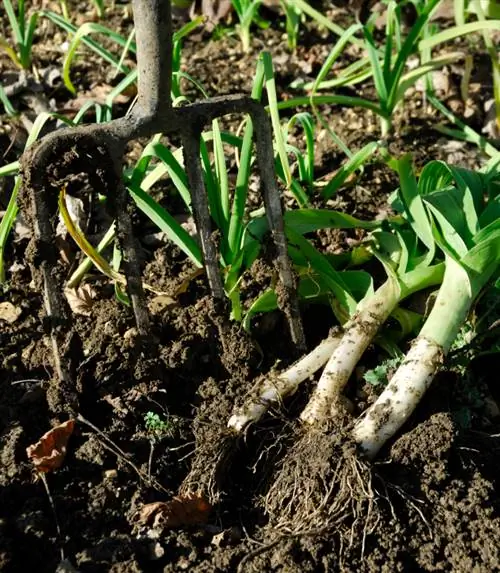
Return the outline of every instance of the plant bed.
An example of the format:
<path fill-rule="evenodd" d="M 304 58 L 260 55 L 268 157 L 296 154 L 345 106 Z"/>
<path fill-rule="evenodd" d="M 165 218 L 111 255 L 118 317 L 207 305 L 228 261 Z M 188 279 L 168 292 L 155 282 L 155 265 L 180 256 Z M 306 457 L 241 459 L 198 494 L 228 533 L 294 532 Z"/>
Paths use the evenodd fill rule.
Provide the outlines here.
<path fill-rule="evenodd" d="M 259 255 L 230 283 L 231 264 L 219 264 L 225 291 L 238 294 L 222 301 L 214 295 L 213 284 L 184 248 L 158 234 L 155 222 L 140 209 L 128 207 L 148 317 L 146 333 L 126 300 L 135 294 L 116 278 L 91 269 L 62 317 L 68 330 L 58 330 L 47 314 L 47 300 L 39 273 L 45 263 L 43 250 L 34 251 L 34 218 L 29 187 L 20 190 L 21 215 L 3 252 L 5 278 L 0 297 L 0 570 L 5 571 L 341 571 L 496 571 L 500 566 L 499 462 L 500 395 L 496 387 L 498 292 L 494 282 L 479 298 L 466 325 L 477 334 L 473 339 L 464 326 L 440 372 L 407 422 L 370 462 L 356 444 L 356 419 L 377 401 L 385 382 L 398 368 L 388 363 L 385 342 L 398 321 L 391 318 L 375 344 L 370 344 L 346 383 L 338 413 L 310 432 L 299 419 L 321 375 L 310 376 L 250 425 L 239 435 L 227 426 L 251 395 L 255 382 L 277 388 L 288 369 L 303 355 L 289 330 L 290 314 L 275 307 L 281 302 L 276 247 L 271 237 L 259 234 Z M 321 266 L 366 248 L 375 251 L 359 266 L 337 268 L 365 273 L 379 288 L 390 273 L 383 233 L 397 233 L 378 224 L 399 212 L 401 229 L 408 214 L 391 195 L 399 186 L 404 200 L 405 154 L 411 152 L 415 174 L 434 159 L 477 172 L 487 161 L 476 145 L 447 138 L 433 129 L 439 116 L 415 89 L 394 113 L 393 130 L 384 149 L 326 199 L 320 194 L 347 161 L 322 124 L 315 127 L 314 186 L 307 208 L 356 216 L 355 224 L 316 224 L 313 232 L 297 232 L 305 218 L 292 219 L 299 197 L 280 175 L 277 179 L 283 201 L 289 253 L 299 285 L 301 312 L 307 351 L 338 335 L 339 321 L 348 329 L 360 296 L 344 307 L 334 306 L 335 296 L 311 296 L 328 285 Z M 253 33 L 249 53 L 243 52 L 238 36 L 186 38 L 180 68 L 202 83 L 210 96 L 255 90 L 260 46 L 270 50 L 279 103 L 298 96 L 291 79 L 314 80 L 336 40 L 313 21 L 305 22 L 293 56 L 284 47 L 284 28 L 277 24 Z M 64 160 L 78 174 L 78 166 L 62 145 L 45 169 L 57 184 L 50 204 L 65 200 L 58 187 L 64 179 L 68 195 L 101 185 L 86 235 L 95 246 L 117 212 L 99 206 L 118 184 L 112 156 L 107 176 L 94 169 L 105 154 L 82 136 L 72 153 L 87 156 L 80 171 L 94 171 L 89 178 L 68 179 Z M 330 104 L 321 110 L 325 123 L 354 151 L 379 138 L 379 118 L 368 110 Z M 55 471 L 43 472 L 25 450 L 67 417 L 77 420 L 63 462 Z M 487 52 L 478 49 L 472 74 L 472 116 L 462 118 L 480 132 L 485 123 L 484 103 L 493 95 Z M 199 238 L 171 172 L 147 190 L 198 242 Z M 52 239 L 48 273 L 62 287 L 83 257 L 68 233 Z M 2 116 L 5 164 L 21 157 L 27 133 L 14 140 L 13 133 L 24 117 L 34 119 L 30 101 L 11 97 L 22 113 L 14 117 Z M 74 85 L 95 91 L 95 85 L 109 86 L 109 71 L 91 51 L 87 60 L 77 59 L 71 70 Z M 427 318 L 438 282 L 408 297 L 406 308 Z M 40 69 L 53 40 L 53 23 L 44 20 L 32 57 Z M 256 212 L 263 207 L 258 171 L 254 168 L 248 183 L 247 211 Z M 108 25 L 126 36 L 131 28 L 131 13 L 107 6 Z M 127 146 L 125 169 L 137 169 L 150 135 Z M 71 386 L 58 385 L 53 352 L 54 336 L 70 374 Z M 447 102 L 459 98 L 461 64 L 449 64 Z M 242 154 L 235 160 L 225 145 L 228 179 L 232 190 L 240 174 Z M 297 122 L 286 141 L 307 156 L 306 140 Z M 60 114 L 76 105 L 59 83 L 55 105 Z M 349 25 L 355 20 L 349 10 L 335 9 L 329 20 Z M 1 210 L 6 210 L 14 180 L 2 177 Z M 232 116 L 219 122 L 222 132 L 235 133 L 240 120 Z M 165 149 L 180 149 L 182 131 L 162 140 Z M 366 81 L 356 95 L 376 100 L 374 84 Z M 224 225 L 216 233 L 217 246 L 229 258 Z M 112 111 L 119 118 L 132 102 L 125 96 Z M 418 329 L 396 343 L 405 353 Z M 183 88 L 191 100 L 200 99 L 187 81 Z M 103 256 L 112 262 L 119 250 L 108 247 Z M 345 52 L 339 64 L 352 62 L 352 52 Z M 300 179 L 290 150 L 293 180 Z M 297 111 L 282 109 L 282 123 Z M 276 287 L 279 296 L 269 302 L 266 294 Z M 6 58 L 0 61 L 5 70 L 14 70 Z M 382 374 L 375 368 L 381 362 L 389 365 Z M 211 203 L 212 225 L 219 225 Z M 260 299 L 264 305 L 246 315 Z M 443 237 L 434 248 L 439 258 Z M 206 147 L 216 163 L 214 147 Z M 262 99 L 272 102 L 269 89 Z"/>

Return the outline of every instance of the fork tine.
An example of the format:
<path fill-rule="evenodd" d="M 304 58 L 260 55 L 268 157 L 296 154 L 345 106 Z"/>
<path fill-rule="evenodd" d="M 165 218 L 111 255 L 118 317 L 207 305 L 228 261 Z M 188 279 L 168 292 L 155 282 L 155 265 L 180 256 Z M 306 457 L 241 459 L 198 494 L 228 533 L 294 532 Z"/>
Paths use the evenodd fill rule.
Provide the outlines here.
<path fill-rule="evenodd" d="M 224 289 L 220 273 L 216 246 L 212 234 L 210 216 L 206 191 L 204 183 L 200 155 L 200 140 L 201 132 L 193 128 L 185 131 L 181 134 L 183 146 L 185 165 L 191 189 L 191 194 L 194 219 L 199 236 L 209 285 L 212 295 L 215 299 L 221 301 L 225 299 Z"/>

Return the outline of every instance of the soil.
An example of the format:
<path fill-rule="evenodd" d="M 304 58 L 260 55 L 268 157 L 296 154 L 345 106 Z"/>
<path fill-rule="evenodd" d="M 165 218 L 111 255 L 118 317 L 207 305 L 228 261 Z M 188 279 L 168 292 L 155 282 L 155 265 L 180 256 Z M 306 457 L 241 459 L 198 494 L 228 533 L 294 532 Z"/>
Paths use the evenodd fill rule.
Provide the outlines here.
<path fill-rule="evenodd" d="M 92 293 L 86 315 L 72 314 L 66 326 L 77 342 L 71 348 L 80 415 L 61 468 L 45 476 L 52 503 L 25 450 L 61 419 L 49 408 L 55 369 L 41 291 L 26 262 L 30 234 L 19 224 L 6 252 L 8 278 L 0 299 L 13 305 L 18 313 L 14 321 L 0 320 L 0 571 L 11 572 L 218 572 L 414 572 L 421 571 L 500 572 L 500 415 L 493 354 L 457 352 L 396 440 L 387 446 L 374 464 L 364 462 L 349 439 L 351 414 L 306 437 L 295 420 L 314 382 L 308 382 L 278 411 L 274 412 L 236 441 L 226 429 L 227 420 L 260 375 L 292 363 L 297 356 L 282 315 L 277 311 L 255 318 L 250 336 L 213 305 L 204 275 L 197 273 L 178 248 L 158 237 L 152 225 L 136 214 L 133 225 L 140 240 L 144 280 L 165 294 L 148 296 L 154 345 L 138 344 L 132 310 L 116 301 L 113 286 L 101 276 L 89 277 Z M 271 28 L 255 30 L 250 53 L 243 54 L 237 35 L 224 34 L 214 39 L 205 31 L 185 40 L 183 69 L 203 84 L 210 95 L 250 91 L 257 55 L 264 47 L 272 52 L 280 98 L 294 97 L 291 80 L 314 80 L 334 40 L 311 23 L 303 27 L 296 53 L 287 51 L 282 22 L 274 14 Z M 445 138 L 435 128 L 438 117 L 414 89 L 395 119 L 395 134 L 388 143 L 391 153 L 411 152 L 418 166 L 433 158 L 469 167 L 479 167 L 485 161 L 475 147 Z M 397 187 L 397 179 L 388 167 L 376 160 L 326 204 L 360 218 L 382 217 L 389 211 L 387 196 Z M 444 68 L 441 97 L 480 132 L 486 121 L 484 103 L 493 96 L 488 56 L 476 45 L 467 107 L 460 99 L 461 66 Z M 333 106 L 322 110 L 328 123 L 353 151 L 379 136 L 377 120 L 371 113 Z M 21 115 L 14 119 L 1 116 L 0 149 L 5 164 L 20 157 L 26 140 L 26 129 L 36 116 L 31 99 L 15 98 Z M 112 83 L 112 70 L 88 52 L 76 62 L 72 77 L 81 97 L 102 97 Z M 45 20 L 37 34 L 34 55 L 36 67 L 41 71 L 62 64 L 58 46 L 66 39 Z M 316 179 L 329 180 L 345 159 L 322 128 L 316 135 Z M 302 306 L 308 346 L 312 348 L 336 322 L 332 312 L 322 305 Z M 271 266 L 264 255 L 244 277 L 245 304 L 274 281 Z M 358 232 L 323 231 L 310 238 L 326 253 L 340 254 L 362 236 Z M 59 81 L 51 87 L 45 82 L 37 100 L 66 113 L 79 108 Z M 141 519 L 144 504 L 176 500 L 192 500 L 176 515 L 172 504 L 164 521 Z M 354 413 L 359 413 L 374 399 L 378 389 L 358 381 L 349 391 Z M 129 7 L 118 3 L 108 10 L 105 23 L 126 35 L 131 25 Z M 167 423 L 161 435 L 148 433 L 144 417 L 152 411 Z M 57 271 L 69 276 L 76 251 L 66 243 Z M 343 24 L 353 22 L 352 8 L 328 8 L 330 17 Z M 0 192 L 0 211 L 5 208 L 13 181 L 4 178 Z M 92 6 L 79 3 L 78 22 L 94 18 Z M 4 55 L 0 58 L 1 73 L 17 73 Z M 166 205 L 169 189 L 155 188 L 155 198 Z M 132 161 L 142 149 L 140 141 L 129 149 Z M 373 97 L 373 89 L 367 84 L 358 94 Z M 371 348 L 365 365 L 379 357 Z M 88 236 L 98 237 L 100 229 L 90 228 Z M 301 146 L 301 134 L 297 131 L 295 144 Z"/>

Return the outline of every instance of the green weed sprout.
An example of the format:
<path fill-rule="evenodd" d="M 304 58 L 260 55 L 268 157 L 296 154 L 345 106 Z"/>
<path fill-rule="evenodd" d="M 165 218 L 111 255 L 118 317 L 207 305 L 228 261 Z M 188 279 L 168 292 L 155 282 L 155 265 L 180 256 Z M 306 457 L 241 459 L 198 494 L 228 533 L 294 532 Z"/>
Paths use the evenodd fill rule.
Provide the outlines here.
<path fill-rule="evenodd" d="M 171 437 L 173 432 L 173 424 L 167 419 L 163 419 L 156 413 L 149 411 L 144 415 L 144 422 L 146 431 L 152 441 L 157 442 L 166 437 Z"/>
<path fill-rule="evenodd" d="M 149 438 L 150 446 L 150 450 L 148 464 L 148 476 L 151 477 L 151 471 L 155 445 L 165 438 L 171 438 L 174 434 L 174 426 L 169 417 L 162 419 L 159 414 L 149 411 L 144 416 L 144 420 L 145 428 Z"/>
<path fill-rule="evenodd" d="M 425 166 L 417 183 L 412 171 L 410 160 L 406 157 L 396 163 L 401 179 L 400 201 L 409 220 L 420 239 L 431 247 L 431 241 L 445 254 L 445 270 L 443 280 L 433 307 L 422 328 L 401 365 L 375 403 L 369 408 L 358 422 L 354 430 L 355 439 L 369 459 L 375 457 L 384 443 L 392 437 L 411 415 L 435 377 L 481 291 L 498 276 L 500 268 L 500 174 L 497 163 L 483 174 L 447 165 L 443 162 L 433 161 Z"/>
<path fill-rule="evenodd" d="M 388 358 L 381 364 L 372 369 L 366 371 L 363 376 L 364 380 L 370 384 L 374 386 L 383 385 L 387 385 L 389 373 L 394 370 L 399 366 L 402 360 L 399 356 L 395 358 Z"/>
<path fill-rule="evenodd" d="M 30 69 L 32 61 L 32 52 L 33 40 L 39 15 L 39 12 L 34 12 L 28 17 L 26 13 L 26 5 L 25 0 L 18 0 L 17 4 L 18 6 L 17 15 L 11 0 L 3 0 L 3 5 L 8 18 L 16 46 L 16 48 L 12 47 L 7 39 L 0 35 L 0 48 L 4 50 L 15 65 L 20 68 L 26 70 Z"/>

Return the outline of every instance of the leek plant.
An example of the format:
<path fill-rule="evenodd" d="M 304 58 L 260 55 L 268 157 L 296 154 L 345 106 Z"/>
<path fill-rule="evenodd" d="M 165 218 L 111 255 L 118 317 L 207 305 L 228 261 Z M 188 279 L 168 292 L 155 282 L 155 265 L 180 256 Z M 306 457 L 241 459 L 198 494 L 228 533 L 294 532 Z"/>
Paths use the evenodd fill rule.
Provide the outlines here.
<path fill-rule="evenodd" d="M 299 280 L 298 294 L 301 300 L 331 304 L 332 309 L 340 324 L 344 323 L 349 316 L 355 312 L 358 301 L 367 295 L 373 293 L 373 282 L 369 273 L 362 270 L 351 270 L 351 268 L 367 261 L 366 247 L 354 247 L 347 257 L 340 256 L 341 261 L 337 261 L 321 253 L 302 235 L 323 227 L 374 229 L 380 226 L 381 222 L 363 222 L 345 214 L 324 210 L 306 209 L 290 211 L 285 214 L 286 233 L 289 244 L 289 254 L 294 264 Z M 288 396 L 294 393 L 299 385 L 325 365 L 341 340 L 341 329 L 335 329 L 332 333 L 308 354 L 283 372 L 268 374 L 258 381 L 241 408 L 238 408 L 228 422 L 228 426 L 238 433 L 248 425 L 257 422 L 268 409 L 279 404 Z M 252 304 L 247 312 L 243 323 L 248 330 L 250 319 L 258 313 L 271 311 L 278 308 L 277 295 L 270 289 L 260 295 Z"/>
<path fill-rule="evenodd" d="M 445 256 L 445 270 L 443 280 L 433 307 L 422 328 L 402 363 L 383 392 L 358 422 L 353 435 L 364 453 L 370 458 L 375 457 L 381 448 L 399 429 L 411 415 L 435 377 L 477 298 L 491 280 L 498 277 L 500 270 L 500 174 L 498 161 L 484 173 L 477 173 L 434 161 L 425 166 L 417 184 L 407 157 L 397 163 L 401 179 L 401 203 L 416 232 L 422 241 L 432 238 Z"/>
<path fill-rule="evenodd" d="M 31 69 L 33 41 L 39 15 L 38 11 L 33 12 L 29 17 L 26 12 L 26 4 L 25 0 L 18 0 L 17 5 L 17 14 L 11 0 L 3 0 L 3 4 L 14 38 L 16 48 L 12 47 L 8 40 L 0 34 L 0 47 L 8 56 L 17 67 L 26 70 Z"/>
<path fill-rule="evenodd" d="M 255 23 L 262 27 L 267 27 L 268 23 L 261 19 L 258 14 L 259 9 L 261 4 L 261 0 L 231 0 L 231 3 L 237 15 L 239 22 L 237 28 L 241 41 L 244 52 L 250 52 L 250 44 L 251 38 L 250 27 Z"/>
<path fill-rule="evenodd" d="M 383 325 L 401 302 L 410 295 L 418 291 L 440 283 L 443 275 L 443 264 L 435 260 L 435 252 L 432 241 L 427 237 L 427 244 L 417 241 L 415 234 L 406 228 L 399 228 L 396 224 L 392 231 L 375 231 L 372 235 L 374 253 L 383 264 L 388 276 L 387 280 L 376 290 L 370 293 L 360 301 L 344 326 L 344 333 L 339 343 L 329 359 L 312 396 L 301 416 L 302 422 L 312 425 L 320 423 L 334 413 L 340 402 L 341 393 L 360 359 Z"/>
<path fill-rule="evenodd" d="M 220 130 L 218 122 L 214 120 L 211 131 L 204 132 L 201 147 L 203 173 L 212 220 L 220 235 L 220 260 L 225 290 L 231 304 L 232 317 L 248 329 L 251 317 L 256 313 L 275 308 L 276 295 L 272 291 L 254 301 L 248 310 L 244 309 L 241 300 L 240 286 L 243 273 L 251 266 L 258 256 L 264 236 L 268 229 L 266 219 L 260 211 L 248 213 L 246 208 L 247 196 L 252 170 L 253 157 L 252 148 L 253 127 L 250 121 L 246 122 L 242 138 Z M 275 140 L 275 166 L 277 175 L 290 190 L 300 207 L 309 204 L 308 188 L 313 184 L 314 172 L 314 125 L 309 114 L 296 114 L 283 130 L 279 115 L 271 56 L 264 52 L 258 62 L 252 93 L 253 99 L 261 99 L 264 88 L 266 89 Z M 147 146 L 140 161 L 127 179 L 127 187 L 140 207 L 147 201 L 154 207 L 147 190 L 167 174 L 189 212 L 191 208 L 190 192 L 182 157 L 182 148 L 171 153 L 158 138 Z M 284 214 L 288 234 L 295 232 L 300 235 L 321 228 L 345 226 L 372 229 L 380 225 L 373 223 L 363 223 L 349 216 L 305 208 Z M 201 263 L 198 246 L 174 229 L 175 221 L 171 221 L 167 234 L 198 267 Z M 306 140 L 307 157 L 303 158 L 299 151 L 286 143 L 287 131 L 297 122 L 303 126 Z M 230 190 L 227 160 L 231 149 L 235 152 L 238 166 L 234 190 Z M 298 178 L 292 175 L 288 157 L 290 152 L 298 159 Z"/>
<path fill-rule="evenodd" d="M 286 20 L 285 29 L 286 27 L 287 40 L 288 48 L 293 51 L 297 49 L 297 42 L 299 33 L 299 29 L 302 12 L 294 3 L 287 0 L 281 0 L 281 5 L 285 14 Z"/>
<path fill-rule="evenodd" d="M 290 255 L 296 266 L 310 264 L 316 273 L 312 281 L 317 289 L 317 295 L 327 293 L 335 297 L 334 311 L 344 330 L 336 332 L 290 369 L 278 375 L 273 375 L 259 382 L 250 394 L 249 400 L 229 419 L 228 426 L 240 432 L 245 425 L 257 421 L 267 408 L 280 403 L 288 395 L 294 392 L 297 385 L 326 364 L 315 391 L 301 416 L 302 421 L 310 425 L 316 425 L 328 418 L 338 407 L 342 391 L 353 371 L 368 345 L 372 343 L 391 314 L 398 320 L 404 321 L 404 312 L 396 312 L 400 302 L 417 291 L 439 284 L 443 278 L 444 264 L 436 259 L 432 239 L 428 249 L 418 241 L 414 231 L 394 220 L 392 232 L 380 229 L 373 231 L 367 243 L 386 268 L 388 278 L 384 284 L 374 291 L 370 277 L 363 271 L 340 272 L 334 269 L 326 257 L 320 253 L 303 237 L 291 228 L 287 228 Z M 269 311 L 270 305 L 266 299 L 264 308 Z M 260 297 L 263 305 L 266 293 Z M 299 283 L 299 296 L 303 285 Z"/>
<path fill-rule="evenodd" d="M 126 75 L 131 72 L 130 68 L 122 63 L 122 59 L 105 48 L 98 42 L 89 36 L 98 33 L 107 37 L 122 48 L 135 53 L 135 43 L 112 30 L 101 24 L 89 22 L 77 27 L 64 17 L 50 10 L 42 10 L 39 15 L 48 19 L 67 33 L 72 37 L 63 65 L 62 77 L 65 86 L 71 93 L 75 94 L 76 90 L 71 80 L 70 75 L 71 65 L 73 61 L 80 43 L 82 43 L 93 51 L 105 61 L 116 67 L 117 71 Z"/>
<path fill-rule="evenodd" d="M 325 339 L 310 352 L 282 373 L 273 373 L 264 377 L 256 384 L 247 400 L 242 407 L 237 409 L 228 422 L 228 427 L 238 433 L 242 432 L 249 424 L 258 422 L 261 418 L 271 407 L 281 404 L 284 398 L 294 393 L 299 385 L 306 380 L 325 365 L 331 355 L 337 347 L 340 339 L 340 333 L 335 333 Z"/>
<path fill-rule="evenodd" d="M 443 276 L 443 265 L 439 263 L 431 265 L 424 259 L 420 264 L 413 268 L 411 257 L 407 262 L 409 266 L 396 267 L 387 280 L 370 296 L 362 300 L 354 315 L 345 326 L 344 335 L 329 359 L 312 396 L 300 417 L 303 422 L 310 425 L 321 423 L 330 416 L 334 416 L 339 410 L 341 393 L 362 356 L 383 325 L 401 301 L 418 291 L 440 283 Z"/>
<path fill-rule="evenodd" d="M 137 70 L 132 70 L 122 62 L 128 54 L 136 55 L 136 44 L 133 39 L 134 31 L 125 37 L 102 24 L 91 22 L 84 23 L 79 28 L 62 16 L 54 12 L 46 10 L 40 12 L 41 16 L 45 17 L 72 36 L 63 64 L 62 76 L 65 87 L 72 93 L 76 95 L 76 89 L 71 80 L 70 74 L 72 65 L 82 43 L 93 51 L 105 61 L 114 66 L 117 72 L 125 74 L 122 86 L 122 91 L 137 80 Z M 189 34 L 202 23 L 202 18 L 200 17 L 186 24 L 174 33 L 173 40 L 174 64 L 174 76 L 179 76 L 181 40 Z M 91 37 L 98 34 L 108 38 L 123 50 L 119 57 L 104 47 L 97 41 Z M 179 96 L 175 92 L 174 97 Z"/>
<path fill-rule="evenodd" d="M 388 275 L 386 283 L 362 299 L 355 313 L 346 321 L 343 337 L 324 341 L 316 353 L 306 357 L 288 372 L 270 378 L 260 386 L 261 396 L 255 396 L 231 417 L 229 424 L 236 436 L 269 406 L 280 402 L 281 394 L 288 384 L 292 392 L 301 379 L 301 366 L 307 375 L 315 358 L 324 361 L 326 350 L 334 350 L 311 401 L 303 411 L 297 440 L 284 458 L 265 499 L 265 507 L 276 527 L 295 533 L 325 528 L 342 522 L 345 516 L 362 510 L 359 497 L 373 503 L 373 492 L 365 481 L 368 477 L 362 463 L 335 433 L 335 425 L 344 419 L 343 399 L 340 394 L 347 377 L 366 346 L 368 334 L 373 337 L 392 306 L 410 292 L 441 283 L 437 300 L 411 350 L 378 400 L 357 423 L 354 429 L 354 438 L 368 457 L 373 458 L 381 446 L 403 423 L 421 398 L 482 288 L 499 273 L 500 251 L 500 216 L 498 163 L 491 163 L 487 172 L 482 174 L 448 166 L 440 162 L 432 162 L 423 169 L 417 186 L 408 157 L 392 163 L 399 171 L 401 187 L 395 204 L 405 216 L 388 220 L 383 229 L 374 231 L 378 241 L 377 254 Z M 316 453 L 319 447 L 324 453 L 325 467 L 318 466 Z"/>
<path fill-rule="evenodd" d="M 449 122 L 456 127 L 451 128 L 438 123 L 435 127 L 436 130 L 455 139 L 466 141 L 479 147 L 481 151 L 492 159 L 496 159 L 500 158 L 500 150 L 490 141 L 484 136 L 478 133 L 450 111 L 444 104 L 431 94 L 427 94 L 427 98 L 430 103 L 447 118 Z"/>
<path fill-rule="evenodd" d="M 467 2 L 464 0 L 458 0 L 454 3 L 455 13 L 455 20 L 458 25 L 464 25 L 469 14 L 472 13 L 476 15 L 478 20 L 484 22 L 487 18 L 500 19 L 500 6 L 497 2 L 480 0 L 471 0 Z M 493 35 L 484 29 L 483 34 L 484 43 L 492 64 L 493 86 L 493 94 L 495 105 L 497 129 L 500 133 L 500 62 L 498 54 L 498 50 L 494 43 Z"/>
<path fill-rule="evenodd" d="M 242 274 L 250 267 L 257 257 L 267 228 L 267 220 L 260 212 L 253 214 L 247 212 L 246 201 L 252 170 L 253 156 L 252 149 L 253 127 L 250 121 L 246 123 L 242 137 L 221 131 L 217 120 L 212 123 L 212 130 L 202 133 L 201 152 L 203 174 L 212 221 L 220 234 L 220 261 L 226 293 L 230 301 L 233 318 L 249 328 L 251 312 L 246 314 L 241 302 L 240 287 Z M 191 212 L 191 198 L 188 177 L 183 163 L 183 148 L 172 151 L 163 144 L 161 134 L 157 134 L 149 143 L 134 167 L 125 170 L 123 175 L 125 185 L 139 209 L 181 249 L 197 268 L 202 268 L 201 250 L 197 242 L 163 207 L 153 200 L 150 194 L 152 187 L 166 177 L 171 181 L 173 191 L 177 193 L 184 203 L 187 213 Z M 290 189 L 295 191 L 297 200 L 303 204 L 307 199 L 307 194 L 297 180 L 291 176 L 285 140 L 276 106 L 276 92 L 270 56 L 264 53 L 257 67 L 252 96 L 260 100 L 265 85 L 267 90 L 276 138 L 276 170 L 286 185 L 289 179 Z M 100 244 L 95 248 L 87 241 L 80 229 L 74 237 L 86 257 L 69 279 L 67 286 L 75 289 L 93 265 L 120 285 L 119 264 L 111 266 L 102 258 L 102 251 L 115 240 L 115 232 L 113 224 L 106 232 Z M 316 228 L 336 226 L 339 220 L 331 215 L 303 211 L 291 217 L 290 228 Z M 230 149 L 237 154 L 238 168 L 234 190 L 230 189 L 227 162 Z M 312 183 L 314 160 L 313 148 L 306 163 L 299 164 L 299 176 L 306 178 L 308 183 Z M 312 128 L 305 115 L 290 121 L 300 121 L 305 128 L 308 145 L 313 146 Z M 112 99 L 100 115 L 101 121 L 107 121 L 111 116 Z M 179 103 L 183 98 L 178 85 L 171 93 Z M 74 223 L 66 213 L 67 225 L 77 228 Z M 358 222 L 353 219 L 349 224 L 356 227 Z M 131 81 L 129 74 L 122 82 Z M 194 84 L 202 91 L 202 95 L 206 96 L 201 86 Z M 64 196 L 60 203 L 64 211 Z"/>
<path fill-rule="evenodd" d="M 401 8 L 396 1 L 392 0 L 387 5 L 387 20 L 385 34 L 385 42 L 382 47 L 382 59 L 373 37 L 372 32 L 369 26 L 364 26 L 363 30 L 374 82 L 378 103 L 374 111 L 379 115 L 382 136 L 386 136 L 391 131 L 394 111 L 397 106 L 403 99 L 407 90 L 416 83 L 419 78 L 428 74 L 432 70 L 455 61 L 462 55 L 458 53 L 452 53 L 430 60 L 408 73 L 404 73 L 409 57 L 418 52 L 419 41 L 433 11 L 441 0 L 431 0 L 424 4 L 416 20 L 406 38 L 403 37 L 401 27 Z M 357 105 L 367 108 L 367 100 L 360 98 L 353 98 L 353 102 L 347 105 Z"/>

